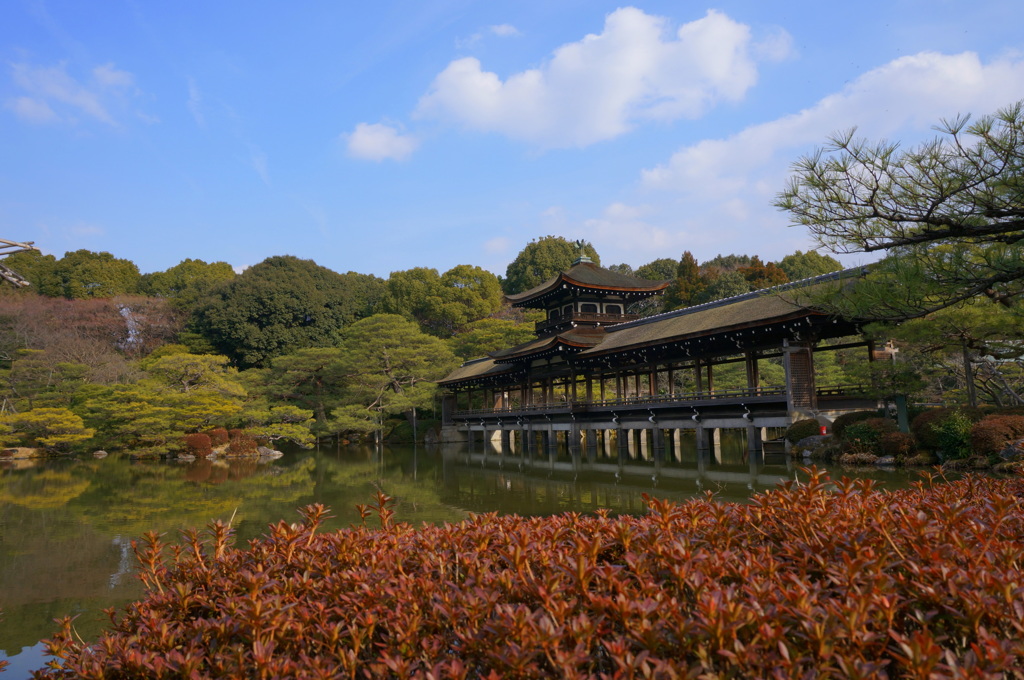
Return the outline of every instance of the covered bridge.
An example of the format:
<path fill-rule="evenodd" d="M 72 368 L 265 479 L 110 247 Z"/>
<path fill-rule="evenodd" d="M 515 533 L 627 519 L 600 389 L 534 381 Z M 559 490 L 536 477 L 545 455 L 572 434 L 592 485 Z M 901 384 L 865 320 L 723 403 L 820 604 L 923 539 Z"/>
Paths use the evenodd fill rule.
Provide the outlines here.
<path fill-rule="evenodd" d="M 843 411 L 877 407 L 857 385 L 817 385 L 814 358 L 816 352 L 862 346 L 870 350 L 854 322 L 829 315 L 800 303 L 794 291 L 836 280 L 850 272 L 832 274 L 644 318 L 628 314 L 629 304 L 663 292 L 669 283 L 639 279 L 608 271 L 581 257 L 571 268 L 530 291 L 507 297 L 513 305 L 543 309 L 546 317 L 536 325 L 537 339 L 464 364 L 440 382 L 446 391 L 443 403 L 443 437 L 448 441 L 501 438 L 503 445 L 591 447 L 670 447 L 683 430 L 695 432 L 698 450 L 713 449 L 717 429 L 746 428 L 749 450 L 759 450 L 765 428 L 787 426 L 798 418 L 817 417 L 824 423 Z M 747 378 L 742 388 L 716 389 L 715 368 L 740 363 Z M 761 385 L 758 362 L 780 357 L 785 377 L 784 384 Z M 853 341 L 823 345 L 824 341 L 852 337 Z"/>

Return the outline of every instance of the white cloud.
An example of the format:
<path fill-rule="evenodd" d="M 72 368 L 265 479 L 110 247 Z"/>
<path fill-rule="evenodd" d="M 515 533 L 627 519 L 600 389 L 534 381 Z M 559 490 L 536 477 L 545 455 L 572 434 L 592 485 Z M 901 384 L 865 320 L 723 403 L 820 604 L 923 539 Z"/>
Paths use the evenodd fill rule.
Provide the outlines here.
<path fill-rule="evenodd" d="M 1000 60 L 984 65 L 976 54 L 945 55 L 934 53 L 921 53 L 892 61 L 857 78 L 838 93 L 827 96 L 808 109 L 775 120 L 752 126 L 728 138 L 701 141 L 675 152 L 667 163 L 643 172 L 642 181 L 647 187 L 672 190 L 689 196 L 718 198 L 744 192 L 762 195 L 780 190 L 789 165 L 811 146 L 823 144 L 831 133 L 858 126 L 858 134 L 872 139 L 898 135 L 906 141 L 934 134 L 931 128 L 943 117 L 952 117 L 962 112 L 989 113 L 1009 103 L 1015 93 L 1024 92 L 1024 60 Z"/>
<path fill-rule="evenodd" d="M 495 35 L 501 37 L 518 37 L 523 34 L 514 26 L 510 24 L 501 24 L 499 25 L 493 25 L 489 27 L 490 32 Z"/>
<path fill-rule="evenodd" d="M 7 108 L 11 109 L 18 117 L 28 122 L 38 124 L 59 121 L 59 117 L 45 101 L 24 96 L 12 99 L 7 104 Z"/>
<path fill-rule="evenodd" d="M 127 88 L 134 85 L 134 76 L 129 72 L 116 69 L 112 63 L 108 63 L 97 67 L 93 69 L 93 75 L 95 80 L 101 87 L 108 88 Z"/>
<path fill-rule="evenodd" d="M 491 25 L 486 29 L 488 33 L 498 37 L 519 37 L 523 34 L 516 27 L 510 24 Z M 456 48 L 469 50 L 475 48 L 481 43 L 485 36 L 484 31 L 479 31 L 466 38 L 457 38 L 455 42 Z"/>
<path fill-rule="evenodd" d="M 624 8 L 607 15 L 603 32 L 560 47 L 543 66 L 511 75 L 503 81 L 496 73 L 485 71 L 477 58 L 468 57 L 452 61 L 435 79 L 428 93 L 421 98 L 415 115 L 448 120 L 479 131 L 495 132 L 546 147 L 581 147 L 621 135 L 641 121 L 700 117 L 720 101 L 738 101 L 757 80 L 757 69 L 751 54 L 750 29 L 719 12 L 710 11 L 701 19 L 685 24 L 671 35 L 667 21 L 634 8 Z"/>
<path fill-rule="evenodd" d="M 401 161 L 406 159 L 415 151 L 420 141 L 411 135 L 404 135 L 396 128 L 388 125 L 379 123 L 375 124 L 358 123 L 352 133 L 343 136 L 347 143 L 347 149 L 350 156 L 366 160 L 381 161 L 389 159 Z"/>
<path fill-rule="evenodd" d="M 20 117 L 30 122 L 47 122 L 60 120 L 75 123 L 77 115 L 84 115 L 112 126 L 118 124 L 107 107 L 126 90 L 134 88 L 134 76 L 129 72 L 117 69 L 112 63 L 97 66 L 91 70 L 91 82 L 84 84 L 67 73 L 67 63 L 62 62 L 55 66 L 47 67 L 23 63 L 12 64 L 12 74 L 15 84 L 30 95 L 9 100 L 7 104 Z"/>
<path fill-rule="evenodd" d="M 785 29 L 778 27 L 771 32 L 753 46 L 754 53 L 765 60 L 779 62 L 796 56 L 795 49 L 793 45 L 793 38 Z"/>
<path fill-rule="evenodd" d="M 611 251 L 633 246 L 637 265 L 659 257 L 679 257 L 678 251 L 689 249 L 702 260 L 726 252 L 756 253 L 771 259 L 811 246 L 805 230 L 787 228 L 788 218 L 771 205 L 775 195 L 784 188 L 792 162 L 825 142 L 831 133 L 858 126 L 858 135 L 870 139 L 898 139 L 908 146 L 935 135 L 932 125 L 961 113 L 988 114 L 1020 97 L 1024 89 L 1024 59 L 1018 55 L 983 63 L 973 52 L 954 55 L 922 53 L 903 57 L 863 74 L 838 92 L 825 97 L 803 111 L 748 127 L 727 138 L 701 140 L 677 150 L 665 163 L 641 172 L 641 187 L 648 210 L 641 214 L 631 212 L 618 202 L 607 207 L 602 216 L 582 223 Z M 864 259 L 861 255 L 845 259 L 850 264 Z"/>

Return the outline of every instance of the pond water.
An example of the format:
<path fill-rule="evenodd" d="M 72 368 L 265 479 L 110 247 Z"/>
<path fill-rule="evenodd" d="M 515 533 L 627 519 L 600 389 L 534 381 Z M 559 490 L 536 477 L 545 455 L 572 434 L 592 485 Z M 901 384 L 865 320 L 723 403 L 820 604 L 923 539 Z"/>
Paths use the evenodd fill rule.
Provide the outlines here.
<path fill-rule="evenodd" d="M 456 522 L 473 513 L 540 515 L 607 508 L 620 513 L 644 512 L 643 494 L 681 500 L 710 491 L 723 501 L 742 501 L 781 482 L 803 476 L 802 464 L 783 457 L 749 460 L 741 439 L 723 438 L 721 452 L 708 460 L 686 459 L 657 462 L 640 457 L 623 465 L 614 460 L 573 460 L 565 451 L 533 458 L 457 448 L 394 447 L 381 449 L 347 447 L 289 451 L 277 461 L 197 461 L 190 463 L 130 460 L 116 455 L 30 462 L 0 470 L 0 658 L 11 662 L 3 680 L 19 680 L 45 664 L 41 641 L 56 631 L 55 617 L 77 616 L 75 627 L 84 640 L 94 638 L 105 622 L 102 609 L 121 606 L 143 594 L 134 574 L 131 541 L 150 530 L 175 536 L 183 528 L 204 526 L 216 518 L 233 524 L 240 545 L 263 534 L 271 522 L 298 520 L 297 508 L 320 502 L 333 509 L 329 528 L 342 528 L 360 522 L 356 504 L 371 504 L 378 489 L 395 498 L 396 520 L 414 524 Z M 857 471 L 835 470 L 832 475 L 871 476 L 890 488 L 905 486 L 918 477 L 914 472 L 878 469 Z"/>

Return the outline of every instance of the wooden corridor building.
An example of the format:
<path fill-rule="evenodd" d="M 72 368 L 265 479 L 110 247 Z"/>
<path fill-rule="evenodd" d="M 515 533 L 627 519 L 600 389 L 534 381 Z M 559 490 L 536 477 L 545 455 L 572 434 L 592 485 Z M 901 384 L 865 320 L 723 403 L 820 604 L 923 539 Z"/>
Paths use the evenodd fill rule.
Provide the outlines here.
<path fill-rule="evenodd" d="M 824 314 L 797 302 L 789 290 L 838 279 L 841 272 L 644 318 L 629 315 L 629 305 L 665 291 L 669 283 L 640 279 L 603 269 L 583 257 L 568 270 L 524 293 L 508 296 L 511 305 L 544 310 L 545 318 L 536 325 L 537 339 L 463 364 L 439 383 L 445 388 L 442 435 L 446 441 L 501 438 L 502 448 L 566 445 L 570 448 L 670 449 L 684 430 L 695 432 L 698 451 L 713 449 L 717 429 L 746 428 L 748 449 L 759 452 L 764 428 L 784 427 L 798 419 L 816 416 L 826 422 L 842 411 L 877 407 L 876 401 L 864 398 L 856 386 L 817 386 L 813 359 L 816 352 L 869 345 L 860 338 L 856 323 Z M 715 387 L 715 367 L 741 363 L 746 377 L 745 388 L 722 390 Z M 786 384 L 760 385 L 758 362 L 781 357 Z M 855 341 L 823 346 L 822 341 L 856 336 Z"/>

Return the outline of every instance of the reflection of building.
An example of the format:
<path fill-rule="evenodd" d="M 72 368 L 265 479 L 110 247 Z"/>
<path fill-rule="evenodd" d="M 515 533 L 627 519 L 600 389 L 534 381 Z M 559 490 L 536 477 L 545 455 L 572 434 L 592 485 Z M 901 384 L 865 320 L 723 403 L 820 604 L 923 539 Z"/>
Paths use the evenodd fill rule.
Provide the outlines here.
<path fill-rule="evenodd" d="M 795 419 L 875 406 L 875 402 L 858 397 L 850 386 L 820 386 L 815 383 L 814 352 L 866 345 L 864 341 L 821 347 L 819 341 L 858 334 L 856 324 L 801 305 L 790 292 L 798 287 L 838 280 L 840 273 L 644 318 L 629 315 L 630 304 L 663 292 L 668 284 L 616 274 L 581 257 L 571 268 L 527 292 L 507 297 L 514 306 L 543 309 L 546 317 L 536 325 L 537 339 L 466 363 L 440 382 L 448 391 L 444 403 L 444 436 L 450 441 L 470 439 L 479 431 L 487 438 L 500 436 L 505 447 L 515 442 L 527 449 L 537 446 L 555 447 L 561 439 L 571 448 L 629 451 L 650 446 L 654 451 L 677 445 L 682 430 L 695 432 L 699 452 L 713 448 L 717 429 L 746 428 L 749 450 L 759 450 L 763 428 L 788 426 Z M 747 386 L 723 391 L 714 387 L 715 368 L 730 364 L 743 365 Z M 784 385 L 760 385 L 758 361 L 781 357 L 785 373 Z"/>

